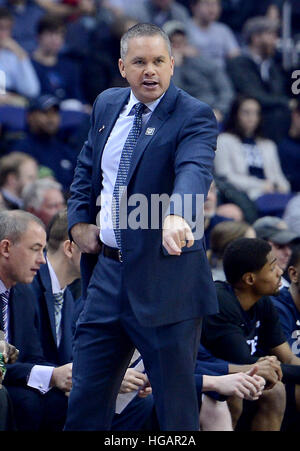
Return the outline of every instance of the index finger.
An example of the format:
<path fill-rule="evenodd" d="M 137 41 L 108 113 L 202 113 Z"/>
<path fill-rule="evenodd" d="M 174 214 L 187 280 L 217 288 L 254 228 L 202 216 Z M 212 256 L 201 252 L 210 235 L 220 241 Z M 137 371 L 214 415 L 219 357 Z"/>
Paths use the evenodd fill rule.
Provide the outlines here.
<path fill-rule="evenodd" d="M 193 246 L 194 242 L 194 236 L 190 228 L 188 226 L 186 229 L 186 235 L 187 247 L 189 247 Z"/>

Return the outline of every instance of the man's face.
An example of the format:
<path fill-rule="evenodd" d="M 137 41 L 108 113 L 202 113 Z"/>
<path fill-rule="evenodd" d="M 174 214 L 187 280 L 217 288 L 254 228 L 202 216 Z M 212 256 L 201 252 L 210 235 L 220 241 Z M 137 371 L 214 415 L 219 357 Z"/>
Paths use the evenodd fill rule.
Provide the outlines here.
<path fill-rule="evenodd" d="M 38 270 L 39 270 L 41 265 L 45 263 L 43 251 L 46 245 L 46 232 L 40 225 L 34 222 L 30 222 L 27 229 L 18 242 L 14 243 L 10 241 L 7 250 L 7 262 L 6 267 L 7 275 L 6 279 L 10 281 L 11 286 L 17 283 L 31 283 Z"/>
<path fill-rule="evenodd" d="M 145 36 L 130 39 L 128 43 L 128 50 L 124 60 L 119 59 L 119 67 L 122 77 L 126 78 L 134 94 L 139 101 L 143 103 L 149 103 L 154 101 L 160 97 L 169 87 L 171 76 L 173 75 L 174 61 L 169 55 L 166 43 L 159 34 L 154 36 Z"/>
<path fill-rule="evenodd" d="M 33 182 L 37 179 L 38 175 L 38 167 L 34 160 L 27 160 L 21 165 L 19 169 L 18 182 L 18 191 L 20 195 L 21 195 L 23 188 L 28 184 Z"/>
<path fill-rule="evenodd" d="M 194 16 L 202 22 L 208 25 L 209 24 L 217 20 L 218 20 L 219 17 L 221 13 L 221 7 L 220 0 L 202 0 L 200 1 L 199 1 L 193 6 L 192 10 L 193 16 Z"/>
<path fill-rule="evenodd" d="M 283 272 L 279 266 L 276 258 L 272 250 L 267 257 L 267 262 L 261 270 L 255 273 L 255 281 L 253 287 L 256 294 L 260 296 L 271 295 L 277 295 L 281 284 L 281 277 Z"/>
<path fill-rule="evenodd" d="M 65 201 L 63 196 L 60 190 L 54 189 L 50 189 L 44 193 L 44 199 L 42 205 L 38 211 L 33 211 L 33 213 L 41 219 L 46 226 L 47 226 L 50 221 L 55 214 L 65 208 Z"/>
<path fill-rule="evenodd" d="M 6 39 L 11 37 L 12 27 L 12 20 L 11 20 L 8 18 L 3 18 L 1 19 L 0 20 L 0 46 Z"/>
<path fill-rule="evenodd" d="M 39 44 L 40 46 L 47 55 L 57 55 L 62 48 L 64 44 L 65 36 L 64 30 L 62 28 L 61 30 L 51 31 L 45 31 L 41 33 L 38 39 L 39 39 Z"/>
<path fill-rule="evenodd" d="M 282 270 L 283 272 L 286 270 L 292 251 L 289 245 L 288 244 L 284 244 L 282 245 L 272 242 L 269 241 L 270 246 L 271 245 L 273 253 L 277 260 L 279 266 Z"/>
<path fill-rule="evenodd" d="M 151 0 L 155 7 L 160 8 L 162 10 L 168 10 L 173 2 L 173 0 Z"/>
<path fill-rule="evenodd" d="M 265 31 L 253 37 L 253 42 L 255 46 L 259 51 L 262 57 L 267 58 L 273 56 L 275 52 L 278 38 L 277 33 L 272 31 Z"/>
<path fill-rule="evenodd" d="M 29 113 L 27 118 L 29 126 L 31 132 L 35 134 L 45 134 L 50 136 L 56 134 L 58 130 L 60 122 L 60 116 L 59 112 L 55 106 L 46 111 L 35 110 Z"/>
<path fill-rule="evenodd" d="M 300 260 L 298 260 L 298 262 L 293 266 L 289 266 L 289 267 L 288 271 L 291 282 L 291 284 L 295 287 L 297 292 L 300 293 Z"/>
<path fill-rule="evenodd" d="M 170 38 L 171 46 L 172 46 L 172 50 L 179 51 L 183 51 L 185 48 L 187 44 L 187 39 L 185 34 L 181 32 L 174 32 Z"/>

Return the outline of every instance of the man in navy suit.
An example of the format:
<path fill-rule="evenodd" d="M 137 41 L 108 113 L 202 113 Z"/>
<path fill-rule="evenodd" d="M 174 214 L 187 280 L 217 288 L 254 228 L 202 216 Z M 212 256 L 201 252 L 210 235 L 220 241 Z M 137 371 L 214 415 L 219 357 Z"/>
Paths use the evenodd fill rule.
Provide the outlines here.
<path fill-rule="evenodd" d="M 47 360 L 53 362 L 58 365 L 63 365 L 72 361 L 72 331 L 75 301 L 68 285 L 80 277 L 80 250 L 76 244 L 68 239 L 67 224 L 67 214 L 66 210 L 62 210 L 53 217 L 48 227 L 46 264 L 42 266 L 33 281 L 31 287 L 37 299 L 39 332 L 44 355 Z"/>
<path fill-rule="evenodd" d="M 45 227 L 41 221 L 30 213 L 19 210 L 0 211 L 0 329 L 4 331 L 6 340 L 19 349 L 19 356 L 16 362 L 7 364 L 7 369 L 3 382 L 12 400 L 17 429 L 22 430 L 58 430 L 63 427 L 64 419 L 61 414 L 67 400 L 65 393 L 71 389 L 71 364 L 63 365 L 58 367 L 44 358 L 37 327 L 38 319 L 33 293 L 29 286 L 41 265 L 45 263 L 43 251 L 46 243 L 46 236 Z"/>
<path fill-rule="evenodd" d="M 201 328 L 201 316 L 217 312 L 217 301 L 202 239 L 198 225 L 203 214 L 203 203 L 199 202 L 199 195 L 206 196 L 211 182 L 217 131 L 216 120 L 210 108 L 177 88 L 170 82 L 174 65 L 168 38 L 160 28 L 150 24 L 136 24 L 122 37 L 119 67 L 122 76 L 129 82 L 130 88 L 116 88 L 105 91 L 96 99 L 91 119 L 91 126 L 88 138 L 79 156 L 68 204 L 69 233 L 82 251 L 81 267 L 84 308 L 79 320 L 75 336 L 73 371 L 73 385 L 69 400 L 66 430 L 110 430 L 117 395 L 122 379 L 135 347 L 140 351 L 152 387 L 160 430 L 199 430 L 197 399 L 193 372 Z M 161 194 L 172 200 L 160 209 L 153 209 L 151 203 Z M 140 208 L 138 213 L 132 207 L 138 203 Z M 130 223 L 135 217 L 138 224 Z"/>

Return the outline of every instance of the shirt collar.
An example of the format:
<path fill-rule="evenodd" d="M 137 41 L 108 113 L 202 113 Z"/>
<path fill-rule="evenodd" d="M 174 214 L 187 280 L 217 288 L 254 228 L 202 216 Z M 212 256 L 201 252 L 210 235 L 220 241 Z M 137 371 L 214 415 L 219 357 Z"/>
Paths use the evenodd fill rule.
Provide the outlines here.
<path fill-rule="evenodd" d="M 4 284 L 0 278 L 0 294 L 5 293 L 3 292 L 9 291 L 10 293 L 10 289 L 7 289 L 5 285 Z"/>
<path fill-rule="evenodd" d="M 46 256 L 46 259 L 49 271 L 51 282 L 52 289 L 52 293 L 55 294 L 60 292 L 64 292 L 65 288 L 66 287 L 62 288 L 61 289 L 59 281 L 55 272 L 48 258 Z"/>
<path fill-rule="evenodd" d="M 132 109 L 136 104 L 140 102 L 135 96 L 131 89 L 129 101 L 125 108 L 125 115 L 128 116 Z M 152 102 L 146 103 L 145 104 L 150 111 L 152 114 L 158 105 L 165 94 L 164 92 L 159 98 Z"/>

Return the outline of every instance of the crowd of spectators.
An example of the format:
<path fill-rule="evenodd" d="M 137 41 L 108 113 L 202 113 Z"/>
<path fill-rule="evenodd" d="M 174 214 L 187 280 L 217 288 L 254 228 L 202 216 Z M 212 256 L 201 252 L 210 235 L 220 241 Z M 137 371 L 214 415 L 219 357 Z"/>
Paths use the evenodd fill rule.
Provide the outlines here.
<path fill-rule="evenodd" d="M 24 373 L 27 362 L 27 342 L 17 364 L 11 359 L 12 368 L 0 388 L 0 429 L 61 430 L 64 422 L 72 368 L 71 337 L 75 321 L 61 322 L 62 314 L 49 309 L 49 296 L 62 292 L 65 299 L 64 315 L 78 315 L 82 307 L 80 293 L 79 251 L 68 241 L 65 208 L 78 155 L 88 133 L 91 109 L 97 95 L 107 88 L 125 85 L 118 69 L 119 43 L 121 35 L 136 22 L 150 22 L 162 27 L 169 37 L 175 62 L 173 81 L 177 86 L 212 107 L 220 130 L 214 168 L 214 180 L 204 206 L 204 228 L 207 252 L 221 307 L 220 313 L 206 321 L 198 361 L 207 364 L 208 379 L 202 375 L 197 386 L 200 412 L 200 426 L 203 430 L 245 428 L 259 431 L 263 427 L 275 430 L 292 427 L 300 411 L 300 377 L 298 337 L 300 333 L 299 267 L 300 215 L 300 99 L 292 90 L 292 73 L 299 68 L 300 1 L 292 1 L 291 32 L 289 44 L 295 57 L 285 64 L 283 29 L 286 25 L 286 0 L 0 0 L 0 211 L 20 210 L 34 215 L 47 231 L 48 252 L 44 270 L 40 270 L 30 287 L 19 295 L 27 299 L 34 292 L 40 309 L 28 321 L 37 328 L 35 333 L 40 346 L 30 368 L 53 365 L 56 369 L 45 392 L 18 380 L 14 365 Z M 155 429 L 156 423 L 149 380 L 132 365 L 124 378 L 120 394 L 139 389 L 139 394 L 113 422 L 114 429 Z M 237 379 L 226 379 L 231 373 L 250 374 L 254 364 L 258 379 L 263 376 L 267 384 L 263 395 L 254 409 L 250 401 L 240 401 L 245 396 L 234 396 Z M 275 278 L 281 281 L 280 293 L 263 279 L 271 254 L 276 259 Z M 258 322 L 266 322 L 269 314 L 274 328 L 264 326 L 258 331 Z M 242 318 L 245 328 L 235 322 Z M 52 415 L 42 414 L 47 408 Z"/>

